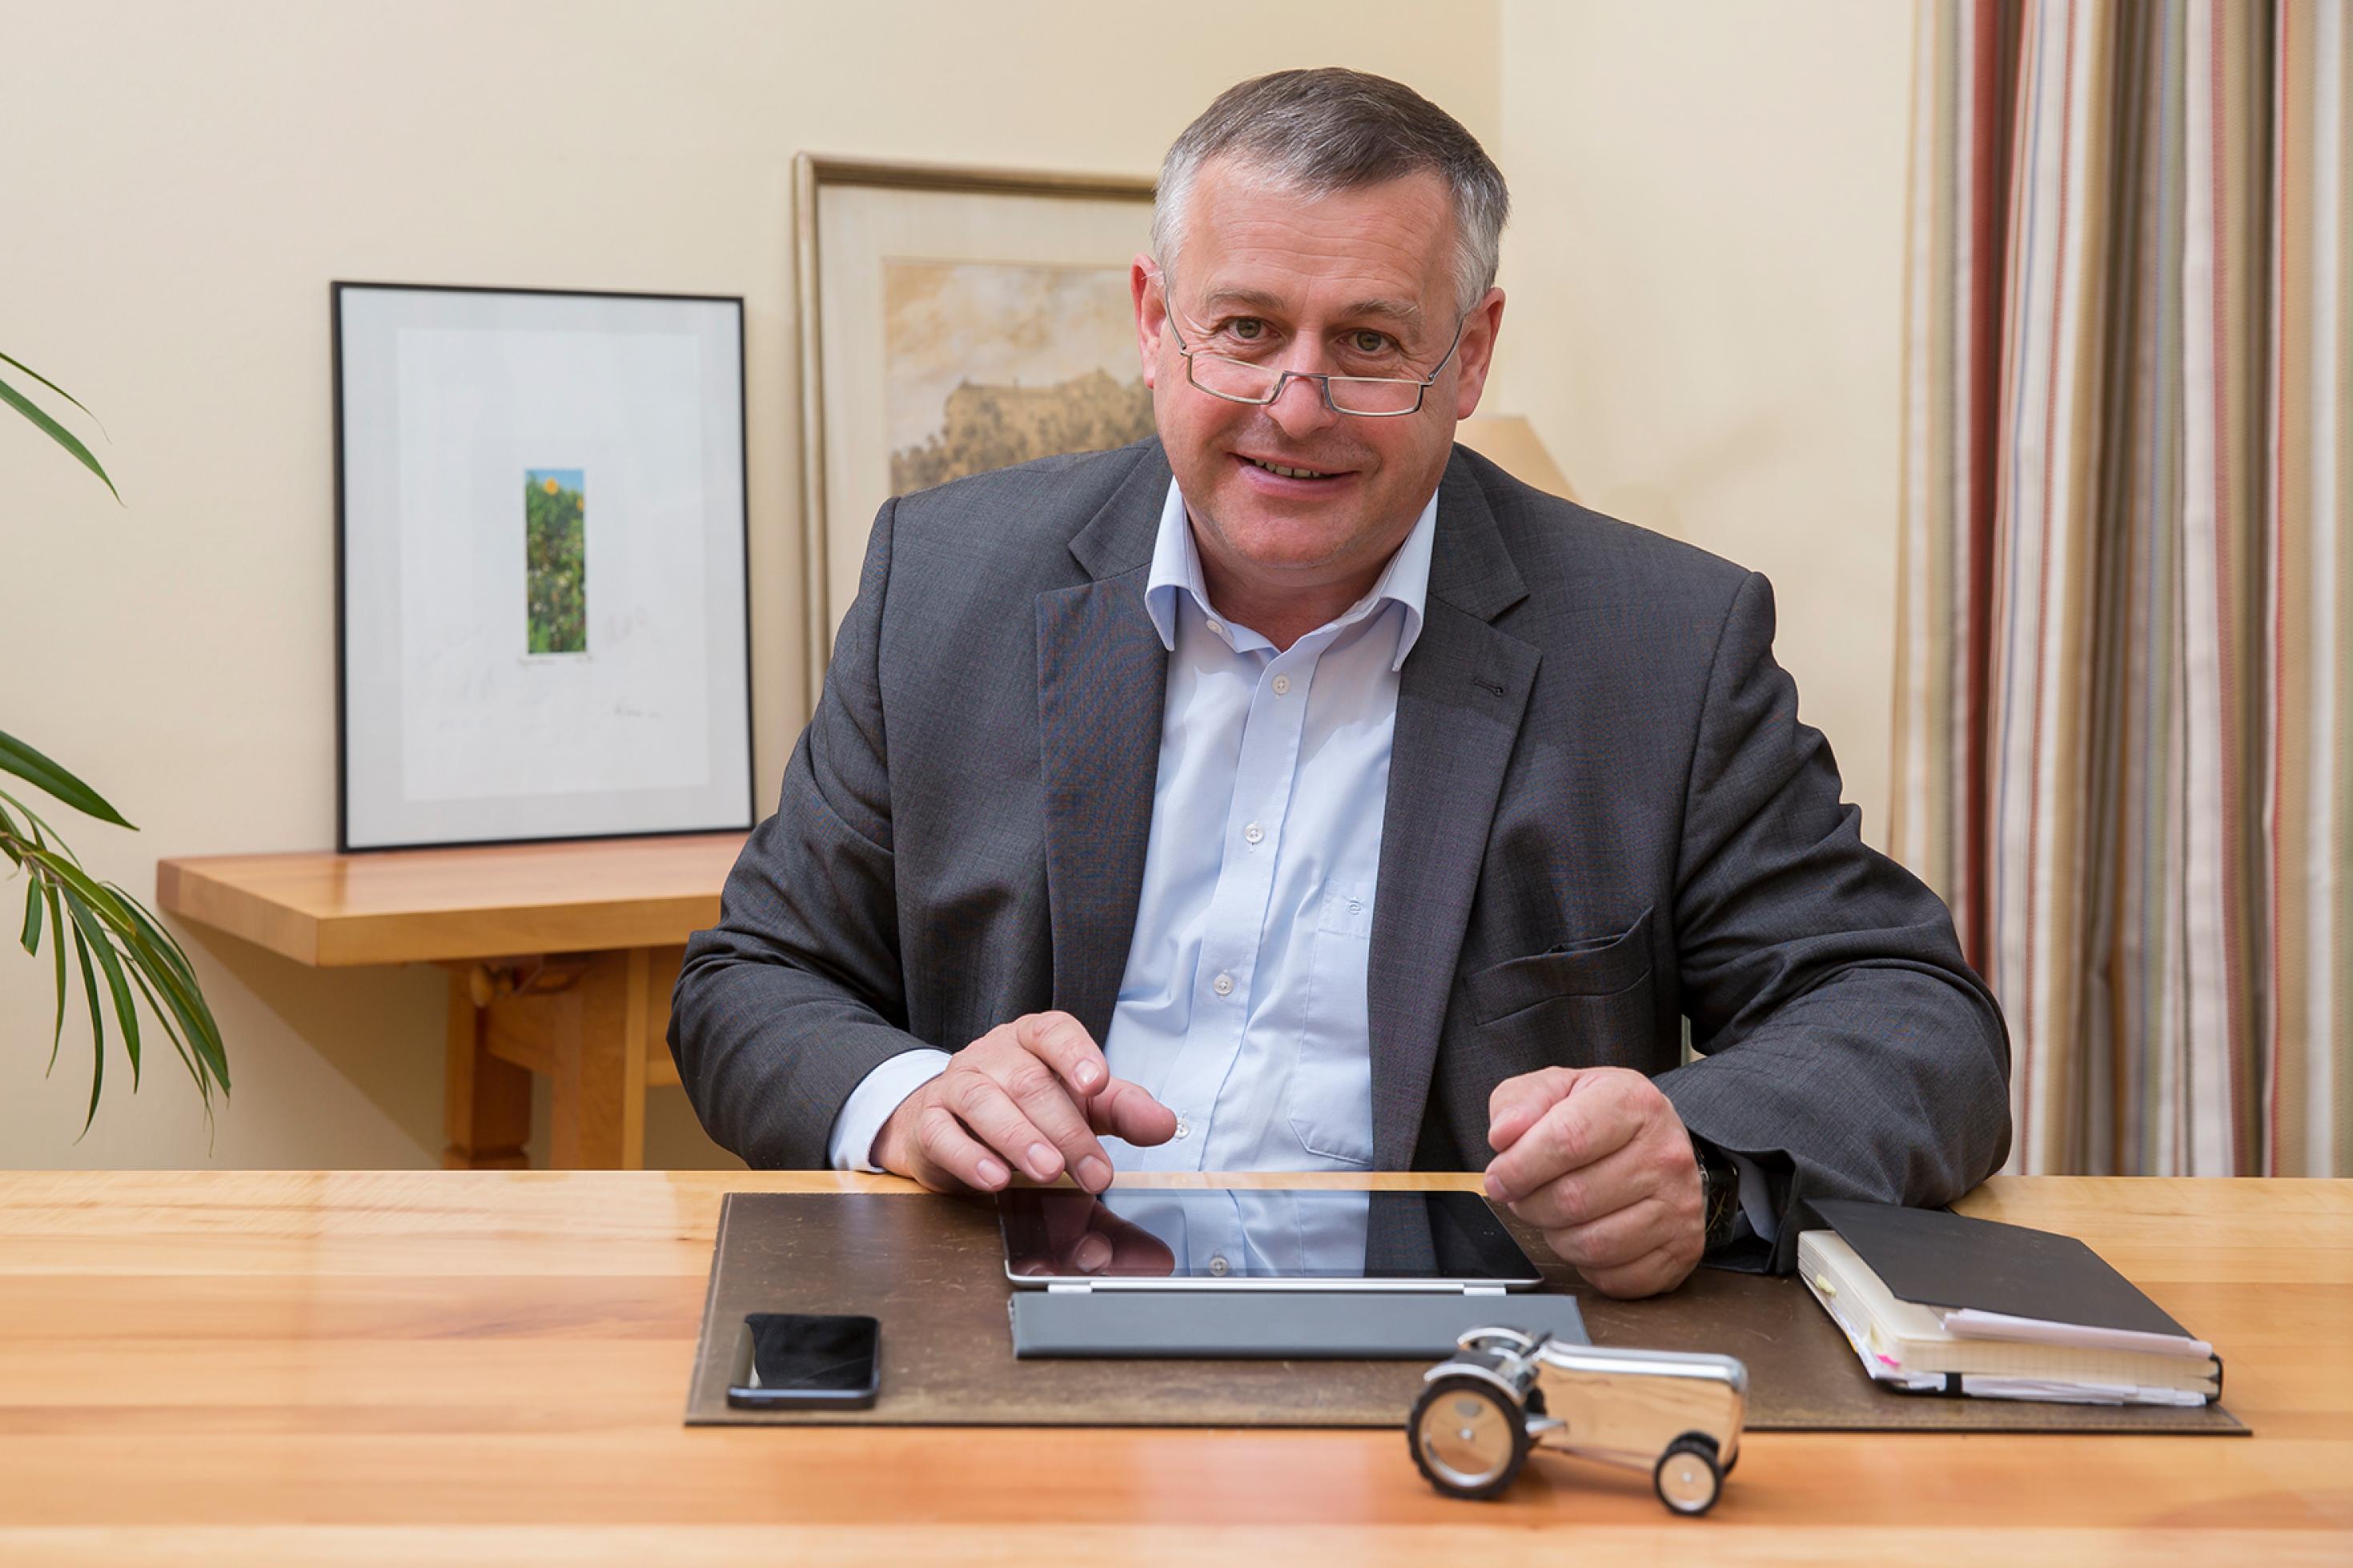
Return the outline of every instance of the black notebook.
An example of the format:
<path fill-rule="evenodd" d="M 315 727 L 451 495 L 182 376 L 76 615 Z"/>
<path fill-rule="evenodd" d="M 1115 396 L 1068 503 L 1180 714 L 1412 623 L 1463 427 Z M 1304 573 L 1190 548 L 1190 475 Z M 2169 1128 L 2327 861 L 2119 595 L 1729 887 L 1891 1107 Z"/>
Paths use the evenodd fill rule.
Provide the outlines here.
<path fill-rule="evenodd" d="M 2127 1404 L 2190 1404 L 2219 1398 L 2221 1369 L 2211 1345 L 2197 1340 L 2084 1243 L 2072 1237 L 1936 1211 L 1845 1200 L 1816 1200 L 1811 1205 L 1823 1226 L 1800 1234 L 1799 1270 L 1808 1286 L 1842 1329 L 1872 1377 L 1898 1389 L 2030 1399 Z"/>
<path fill-rule="evenodd" d="M 1934 1210 L 1850 1200 L 1817 1200 L 1810 1206 L 1846 1241 L 1896 1297 L 1925 1305 L 2077 1324 L 2088 1327 L 2190 1338 L 2186 1330 L 2078 1238 Z"/>

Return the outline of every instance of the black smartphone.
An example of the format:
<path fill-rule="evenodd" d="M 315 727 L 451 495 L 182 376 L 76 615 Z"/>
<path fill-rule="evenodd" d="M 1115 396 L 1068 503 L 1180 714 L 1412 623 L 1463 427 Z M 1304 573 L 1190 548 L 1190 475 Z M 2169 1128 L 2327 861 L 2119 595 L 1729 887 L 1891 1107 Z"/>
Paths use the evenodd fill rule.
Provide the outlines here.
<path fill-rule="evenodd" d="M 750 1313 L 739 1327 L 727 1394 L 731 1406 L 759 1409 L 815 1408 L 845 1409 L 871 1407 L 879 1391 L 879 1321 L 871 1316 L 777 1313 Z"/>

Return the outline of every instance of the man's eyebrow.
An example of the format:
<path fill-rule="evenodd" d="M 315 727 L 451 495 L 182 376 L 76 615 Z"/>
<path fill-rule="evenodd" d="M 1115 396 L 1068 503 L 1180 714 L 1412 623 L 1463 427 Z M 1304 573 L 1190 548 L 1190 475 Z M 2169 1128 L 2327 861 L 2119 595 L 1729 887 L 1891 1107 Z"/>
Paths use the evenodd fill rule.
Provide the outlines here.
<path fill-rule="evenodd" d="M 1418 324 L 1423 313 L 1417 303 L 1374 298 L 1356 301 L 1349 305 L 1341 314 L 1347 318 L 1386 317 L 1411 325 Z"/>
<path fill-rule="evenodd" d="M 1237 306 L 1280 315 L 1287 310 L 1286 302 L 1276 295 L 1261 290 L 1238 287 L 1230 287 L 1213 290 L 1205 297 L 1204 304 L 1210 306 Z"/>
<path fill-rule="evenodd" d="M 1243 287 L 1230 287 L 1211 290 L 1202 302 L 1208 307 L 1238 307 L 1280 316 L 1289 314 L 1289 302 L 1270 292 Z M 1419 324 L 1423 313 L 1417 303 L 1377 297 L 1353 301 L 1339 313 L 1345 319 L 1386 318 L 1409 325 Z"/>

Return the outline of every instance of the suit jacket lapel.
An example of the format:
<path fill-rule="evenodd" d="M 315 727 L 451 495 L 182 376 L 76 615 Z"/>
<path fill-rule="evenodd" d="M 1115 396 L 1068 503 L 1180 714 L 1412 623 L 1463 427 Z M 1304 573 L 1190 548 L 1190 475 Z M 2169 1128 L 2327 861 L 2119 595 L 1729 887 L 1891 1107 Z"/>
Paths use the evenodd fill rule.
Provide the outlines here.
<path fill-rule="evenodd" d="M 1434 552 L 1423 627 L 1401 674 L 1382 839 L 1370 959 L 1369 1018 L 1376 1168 L 1400 1171 L 1411 1167 L 1442 1025 L 1498 795 L 1541 657 L 1534 647 L 1488 624 L 1526 593 L 1476 479 L 1458 451 L 1440 486 Z"/>
<path fill-rule="evenodd" d="M 1134 469 L 1070 546 L 1092 580 L 1036 598 L 1040 746 L 1053 974 L 1053 1005 L 1076 1016 L 1099 1043 L 1107 1034 L 1136 917 L 1156 778 L 1168 656 L 1146 612 L 1144 592 L 1170 471 L 1155 441 L 1144 447 Z"/>

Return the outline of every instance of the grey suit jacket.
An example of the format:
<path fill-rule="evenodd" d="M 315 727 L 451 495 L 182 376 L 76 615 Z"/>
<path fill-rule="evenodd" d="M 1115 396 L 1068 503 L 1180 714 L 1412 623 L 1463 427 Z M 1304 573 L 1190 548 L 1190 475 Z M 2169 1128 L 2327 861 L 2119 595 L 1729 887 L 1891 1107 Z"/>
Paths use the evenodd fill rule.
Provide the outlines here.
<path fill-rule="evenodd" d="M 1489 1161 L 1487 1100 L 1498 1081 L 1548 1065 L 1622 1065 L 1653 1075 L 1694 1131 L 1777 1173 L 1777 1202 L 1830 1195 L 1942 1204 L 1990 1173 L 2008 1151 L 2008 1036 L 1993 998 L 1962 959 L 1944 904 L 1906 871 L 1864 845 L 1821 735 L 1798 721 L 1795 686 L 1771 658 L 1772 594 L 1762 575 L 1534 490 L 1458 447 L 1442 479 L 1424 626 L 1401 676 L 1370 953 L 1369 1049 L 1377 1167 L 1477 1170 Z M 712 1136 L 757 1166 L 822 1167 L 834 1116 L 877 1064 L 919 1045 L 955 1049 L 1020 1014 L 1060 1007 L 1103 1037 L 1128 953 L 1150 828 L 1167 658 L 1143 597 L 1169 468 L 1151 440 L 1113 452 L 1045 460 L 895 500 L 881 509 L 818 709 L 790 759 L 778 811 L 754 832 L 725 888 L 720 925 L 692 938 L 676 989 L 670 1038 L 686 1088 Z M 1771 1261 L 1790 1266 L 1794 1226 Z"/>

